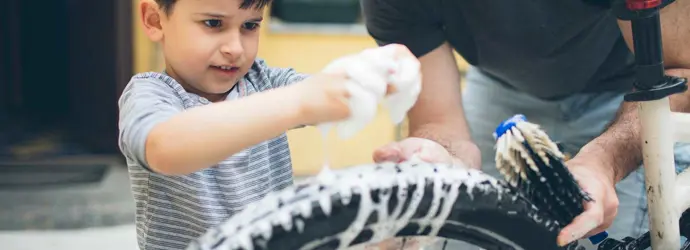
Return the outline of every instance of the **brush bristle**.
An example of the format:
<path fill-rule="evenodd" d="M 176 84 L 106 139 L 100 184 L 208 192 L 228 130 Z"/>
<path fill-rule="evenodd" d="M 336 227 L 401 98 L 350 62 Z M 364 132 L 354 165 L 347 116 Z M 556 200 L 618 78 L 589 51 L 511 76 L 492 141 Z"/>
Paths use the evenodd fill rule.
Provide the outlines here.
<path fill-rule="evenodd" d="M 558 147 L 538 125 L 521 120 L 498 137 L 496 147 L 496 162 L 499 172 L 504 176 L 507 183 L 524 194 L 540 208 L 550 213 L 563 225 L 569 224 L 575 217 L 584 211 L 583 202 L 592 200 L 587 193 L 582 190 L 564 163 L 564 155 Z"/>

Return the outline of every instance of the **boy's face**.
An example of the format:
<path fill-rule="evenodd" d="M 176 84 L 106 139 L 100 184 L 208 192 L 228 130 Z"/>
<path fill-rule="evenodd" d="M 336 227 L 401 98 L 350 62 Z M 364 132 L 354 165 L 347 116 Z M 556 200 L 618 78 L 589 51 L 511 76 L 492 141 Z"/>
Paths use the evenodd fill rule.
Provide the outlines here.
<path fill-rule="evenodd" d="M 160 41 L 163 47 L 166 63 L 166 71 L 183 85 L 189 91 L 205 97 L 212 101 L 221 100 L 228 91 L 246 74 L 253 63 L 257 54 L 259 38 L 259 26 L 263 17 L 263 10 L 251 7 L 240 10 L 241 0 L 178 0 L 168 15 L 159 10 L 160 16 L 161 37 Z"/>

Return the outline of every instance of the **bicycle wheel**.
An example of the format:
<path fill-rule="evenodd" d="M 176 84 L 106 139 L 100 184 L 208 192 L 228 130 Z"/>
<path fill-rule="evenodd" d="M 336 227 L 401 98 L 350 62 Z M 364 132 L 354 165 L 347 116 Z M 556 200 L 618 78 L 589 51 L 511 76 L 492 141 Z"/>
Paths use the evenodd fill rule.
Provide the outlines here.
<path fill-rule="evenodd" d="M 433 236 L 464 241 L 486 249 L 537 249 L 542 250 L 561 249 L 556 244 L 556 238 L 561 226 L 533 205 L 524 197 L 501 181 L 478 171 L 443 165 L 422 163 L 361 165 L 341 170 L 334 170 L 331 175 L 322 175 L 297 184 L 292 187 L 270 195 L 251 205 L 219 226 L 210 230 L 190 244 L 189 250 L 233 249 L 343 249 L 364 244 L 379 242 L 388 238 L 408 236 Z"/>

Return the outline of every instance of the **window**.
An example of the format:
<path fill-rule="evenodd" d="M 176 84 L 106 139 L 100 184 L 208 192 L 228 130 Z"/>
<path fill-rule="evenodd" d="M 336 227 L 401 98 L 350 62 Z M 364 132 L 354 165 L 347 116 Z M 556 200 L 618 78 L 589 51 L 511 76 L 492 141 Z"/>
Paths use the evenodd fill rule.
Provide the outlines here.
<path fill-rule="evenodd" d="M 319 23 L 342 24 L 352 24 L 361 22 L 361 13 L 359 0 L 275 0 L 272 6 L 271 12 L 272 18 L 285 23 Z"/>

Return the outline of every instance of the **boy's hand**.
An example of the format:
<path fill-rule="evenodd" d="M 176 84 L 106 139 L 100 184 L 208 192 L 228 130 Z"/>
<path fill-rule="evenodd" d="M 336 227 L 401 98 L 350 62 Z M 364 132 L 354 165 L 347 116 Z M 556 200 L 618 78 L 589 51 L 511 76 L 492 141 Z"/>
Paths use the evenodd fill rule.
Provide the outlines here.
<path fill-rule="evenodd" d="M 316 74 L 293 86 L 296 93 L 291 96 L 297 98 L 296 102 L 300 104 L 299 110 L 300 115 L 307 119 L 302 123 L 309 124 L 316 124 L 338 120 L 343 120 L 351 115 L 350 109 L 348 105 L 348 100 L 351 95 L 346 86 L 349 80 L 345 74 Z"/>
<path fill-rule="evenodd" d="M 365 50 L 360 53 L 339 58 L 326 67 L 323 72 L 329 74 L 344 74 L 351 80 L 344 84 L 351 97 L 346 101 L 351 114 L 344 121 L 339 121 L 338 130 L 341 137 L 346 138 L 350 137 L 362 129 L 375 118 L 379 102 L 385 98 L 390 109 L 391 117 L 396 124 L 404 119 L 405 115 L 415 102 L 421 89 L 421 73 L 419 61 L 407 48 L 401 45 L 394 44 Z M 332 124 L 322 124 L 321 126 L 328 128 Z"/>

